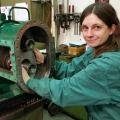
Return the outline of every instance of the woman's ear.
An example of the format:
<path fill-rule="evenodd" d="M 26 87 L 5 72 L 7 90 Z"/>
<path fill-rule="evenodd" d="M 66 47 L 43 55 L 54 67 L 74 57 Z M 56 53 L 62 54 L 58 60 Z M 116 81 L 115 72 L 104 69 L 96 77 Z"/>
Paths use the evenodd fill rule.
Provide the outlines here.
<path fill-rule="evenodd" d="M 111 31 L 110 30 L 110 35 L 112 35 L 116 30 L 116 25 L 114 24 L 112 24 Z"/>

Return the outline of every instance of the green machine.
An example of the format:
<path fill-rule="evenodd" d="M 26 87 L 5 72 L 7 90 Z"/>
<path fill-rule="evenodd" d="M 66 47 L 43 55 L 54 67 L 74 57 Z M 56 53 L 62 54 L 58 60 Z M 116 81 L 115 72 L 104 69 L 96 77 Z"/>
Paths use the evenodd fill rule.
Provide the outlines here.
<path fill-rule="evenodd" d="M 30 19 L 29 12 L 27 8 L 12 7 L 9 12 L 8 18 L 6 21 L 6 17 L 4 13 L 0 13 L 0 120 L 42 120 L 42 98 L 34 94 L 34 92 L 27 88 L 24 83 L 22 77 L 22 71 L 21 67 L 22 65 L 27 69 L 30 76 L 31 77 L 42 78 L 40 77 L 46 76 L 50 76 L 51 71 L 54 64 L 54 58 L 53 56 L 55 55 L 54 51 L 54 43 L 51 35 L 47 27 L 44 25 L 36 21 L 32 21 L 28 20 L 27 22 L 17 21 L 13 20 L 13 18 L 12 13 L 13 9 L 26 9 L 28 12 L 29 19 Z M 33 51 L 34 47 L 40 50 L 45 54 L 46 60 L 44 64 L 37 64 L 35 56 Z"/>

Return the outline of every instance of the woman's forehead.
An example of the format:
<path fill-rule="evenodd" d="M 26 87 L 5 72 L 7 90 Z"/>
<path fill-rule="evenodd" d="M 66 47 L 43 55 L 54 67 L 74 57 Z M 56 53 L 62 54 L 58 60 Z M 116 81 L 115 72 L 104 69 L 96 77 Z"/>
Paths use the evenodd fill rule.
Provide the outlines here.
<path fill-rule="evenodd" d="M 105 24 L 102 20 L 95 15 L 95 14 L 92 13 L 90 14 L 84 18 L 82 25 L 86 25 L 99 24 Z"/>

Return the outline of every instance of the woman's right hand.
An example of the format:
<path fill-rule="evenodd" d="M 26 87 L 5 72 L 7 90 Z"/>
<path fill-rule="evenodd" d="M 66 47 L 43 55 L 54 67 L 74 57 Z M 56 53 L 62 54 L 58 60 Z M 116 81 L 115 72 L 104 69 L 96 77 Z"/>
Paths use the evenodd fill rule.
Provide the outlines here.
<path fill-rule="evenodd" d="M 36 59 L 39 64 L 44 63 L 44 55 L 39 51 L 40 50 L 35 48 L 34 51 L 36 58 Z"/>
<path fill-rule="evenodd" d="M 27 71 L 22 64 L 22 75 L 24 83 L 26 84 L 27 82 L 30 78 L 30 77 L 27 72 Z"/>

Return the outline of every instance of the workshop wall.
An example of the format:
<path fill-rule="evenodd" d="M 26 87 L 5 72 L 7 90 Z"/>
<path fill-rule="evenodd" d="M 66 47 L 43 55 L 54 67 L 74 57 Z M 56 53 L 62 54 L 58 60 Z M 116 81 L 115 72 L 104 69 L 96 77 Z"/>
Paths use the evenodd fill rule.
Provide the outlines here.
<path fill-rule="evenodd" d="M 6 0 L 1 0 L 1 6 L 11 6 L 9 7 L 16 6 L 20 6 L 16 4 L 23 3 L 27 4 L 24 6 L 26 7 L 27 5 L 30 12 L 31 20 L 37 20 L 45 24 L 50 28 L 51 28 L 51 2 L 43 2 L 45 3 L 39 1 L 29 0 L 8 0 L 10 1 Z M 23 16 L 24 16 L 23 12 L 20 11 L 22 10 L 15 10 L 17 11 L 17 15 L 21 14 L 20 15 L 23 21 Z"/>
<path fill-rule="evenodd" d="M 110 0 L 110 4 L 115 8 L 118 15 L 120 21 L 120 6 L 119 8 L 120 4 L 120 0 Z"/>
<path fill-rule="evenodd" d="M 57 29 L 58 33 L 57 36 L 58 34 L 56 41 L 57 39 L 56 43 L 56 46 L 59 46 L 61 44 L 67 44 L 67 45 L 72 42 L 78 44 L 80 43 L 81 45 L 81 43 L 80 39 L 84 40 L 83 39 L 80 34 L 81 34 L 80 31 L 80 27 L 79 23 L 75 23 L 75 21 L 71 21 L 73 22 L 70 22 L 70 28 L 66 30 L 67 29 L 65 29 L 60 26 L 57 26 L 61 28 L 58 30 L 59 29 L 55 27 L 54 29 Z M 81 13 L 84 9 L 84 8 L 90 4 L 95 2 L 95 0 L 58 0 L 58 5 L 62 3 L 63 5 L 64 3 L 64 8 L 63 12 L 66 13 L 70 12 L 69 11 L 67 6 L 70 5 L 71 7 L 70 13 L 73 13 L 71 12 L 72 10 L 72 6 L 74 6 L 74 13 Z M 120 20 L 120 0 L 109 0 L 109 2 L 116 10 L 119 18 Z M 60 10 L 56 11 L 59 12 L 59 11 Z M 54 33 L 53 34 L 54 36 Z"/>
<path fill-rule="evenodd" d="M 60 34 L 58 36 L 58 41 L 56 46 L 59 46 L 61 44 L 65 44 L 69 45 L 69 43 L 76 44 L 78 45 L 83 43 L 83 44 L 85 43 L 83 39 L 80 34 L 81 34 L 80 31 L 80 26 L 79 22 L 75 22 L 77 21 L 75 20 L 71 21 L 70 24 L 69 29 L 67 29 L 60 27 L 60 32 L 59 32 Z M 64 2 L 62 1 L 64 5 L 64 13 L 68 13 L 76 15 L 76 14 L 80 15 L 80 14 L 84 9 L 84 8 L 90 4 L 95 2 L 95 0 L 64 0 Z M 58 0 L 58 5 L 60 2 L 60 0 Z M 70 5 L 70 9 L 69 7 Z"/>
<path fill-rule="evenodd" d="M 69 0 L 69 1 L 70 4 L 74 4 L 75 8 L 75 11 L 78 12 L 82 12 L 85 7 L 90 4 L 95 2 L 95 0 Z M 113 6 L 116 10 L 118 14 L 120 20 L 120 6 L 119 8 L 120 4 L 120 0 L 109 0 L 109 2 L 112 6 L 113 4 Z"/>
<path fill-rule="evenodd" d="M 30 0 L 1 0 L 1 5 L 4 6 L 13 6 L 17 3 L 27 2 L 30 6 Z"/>

